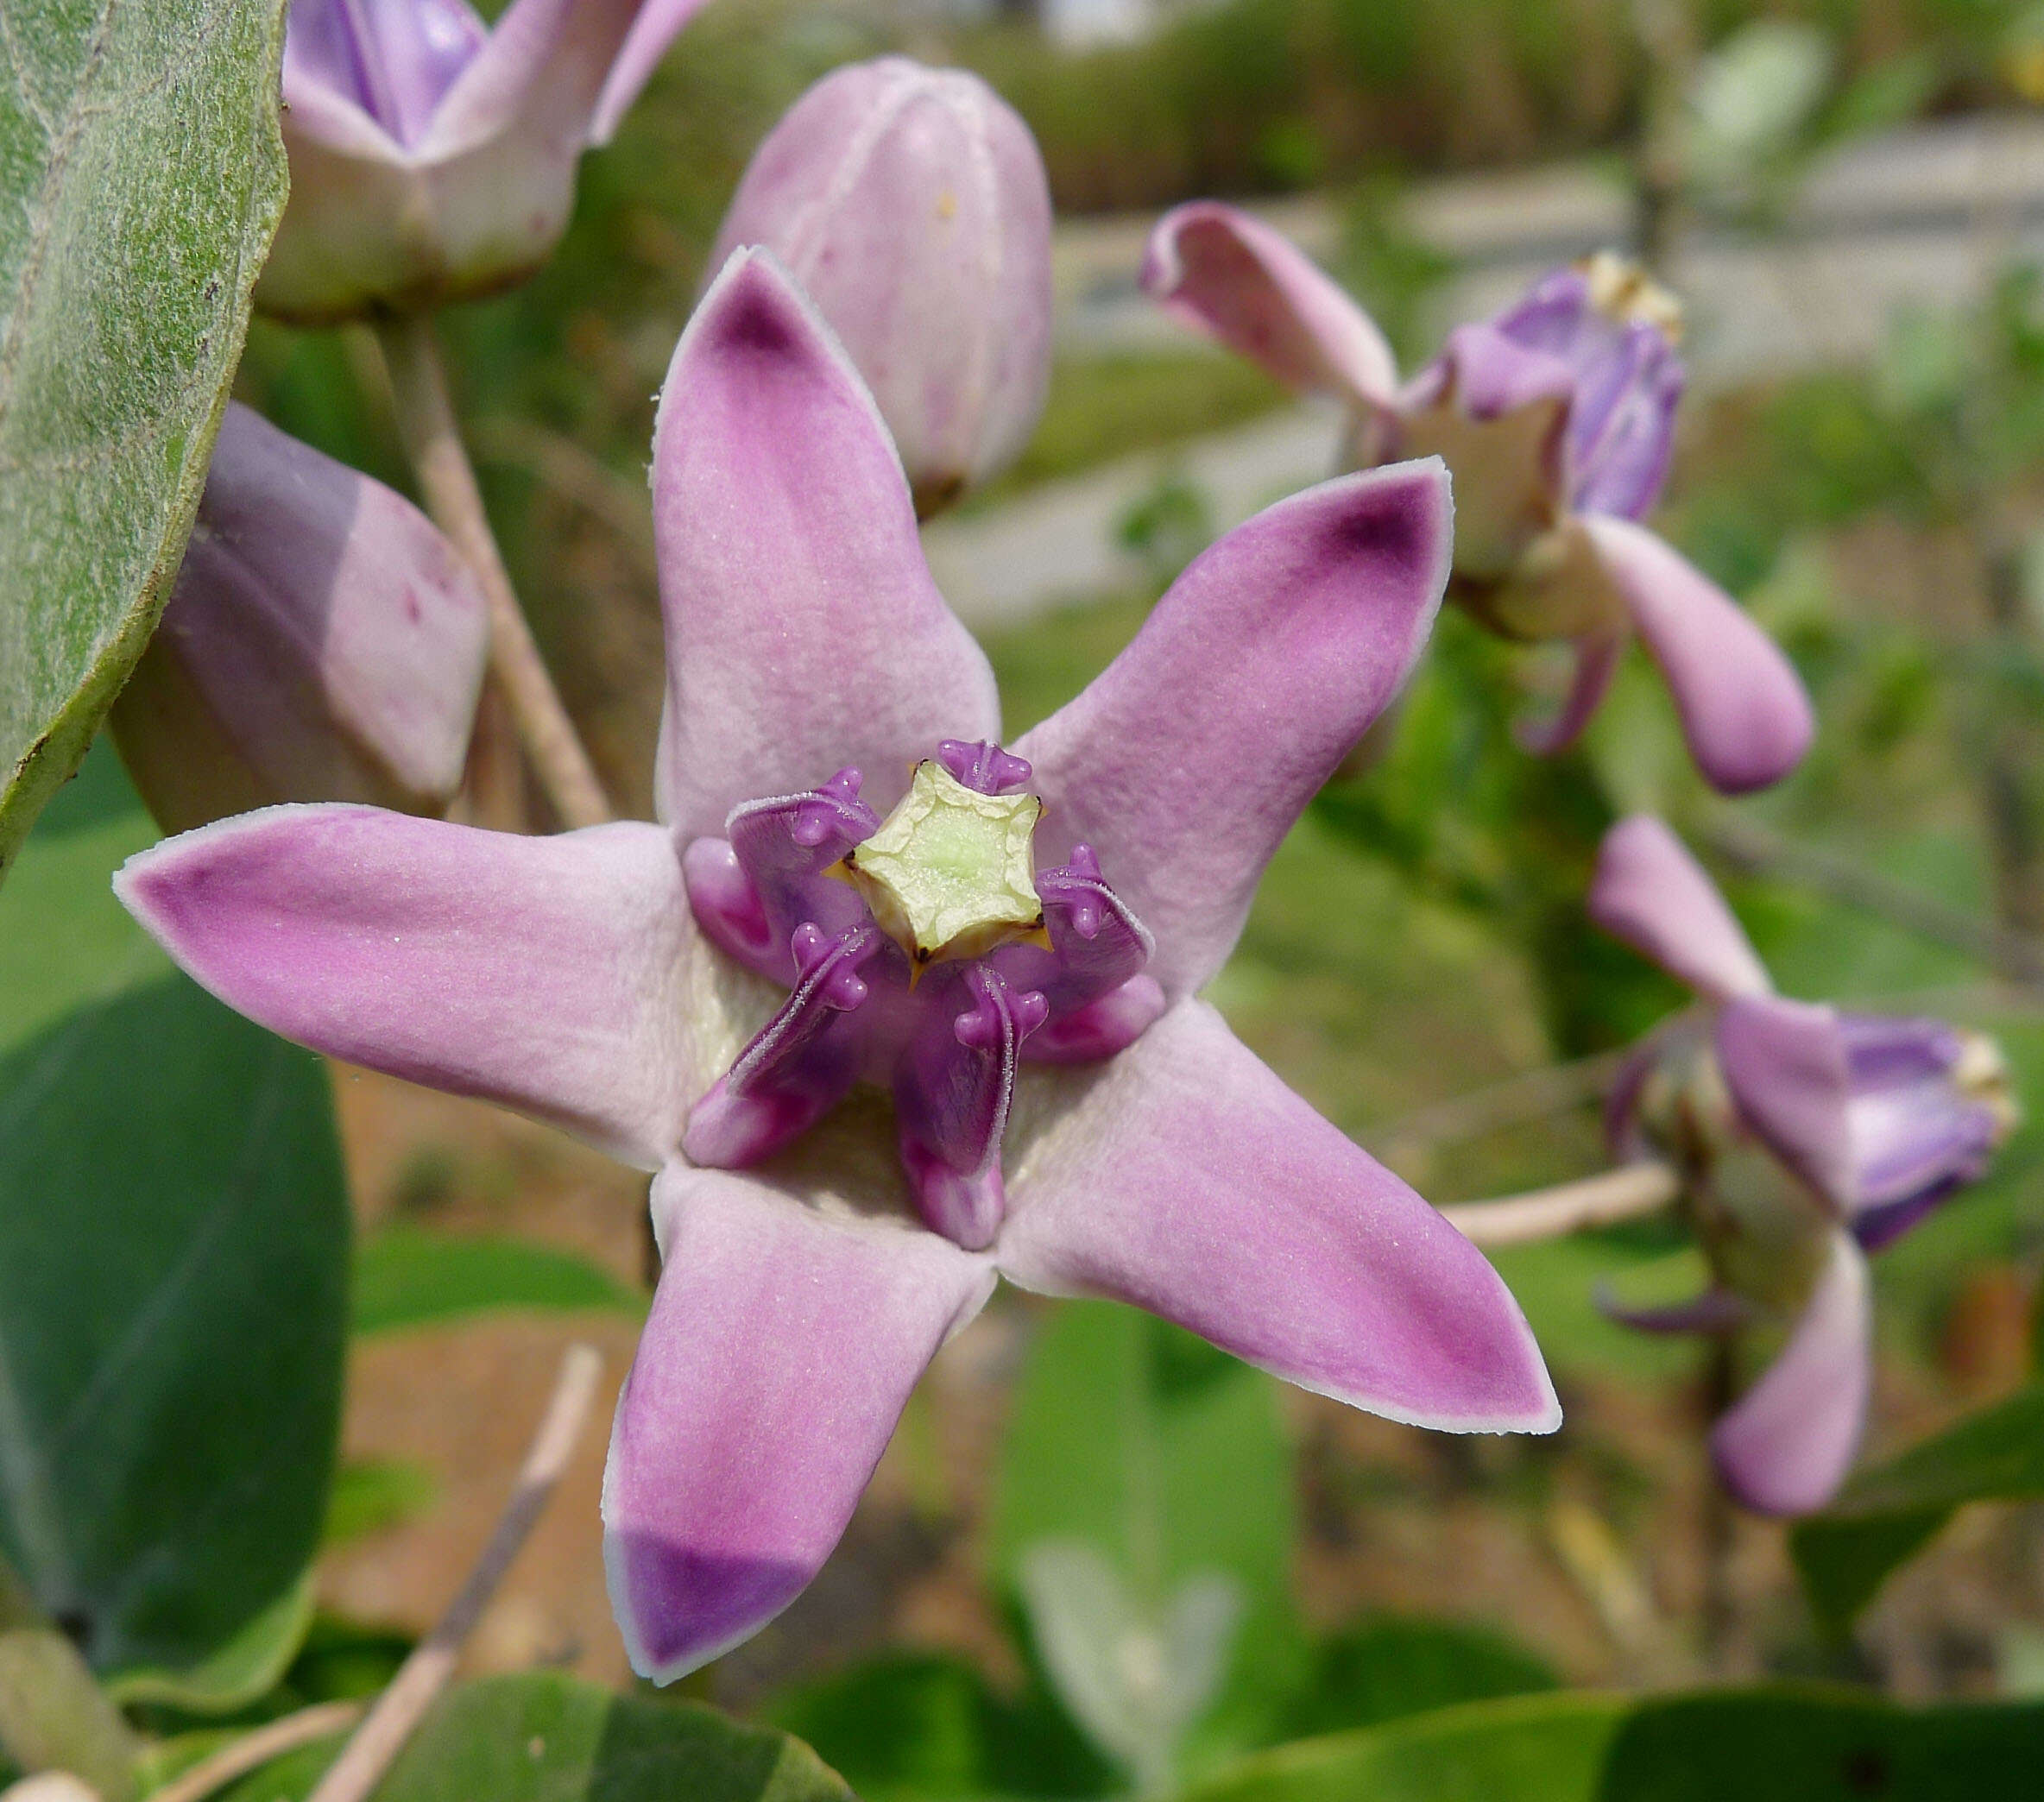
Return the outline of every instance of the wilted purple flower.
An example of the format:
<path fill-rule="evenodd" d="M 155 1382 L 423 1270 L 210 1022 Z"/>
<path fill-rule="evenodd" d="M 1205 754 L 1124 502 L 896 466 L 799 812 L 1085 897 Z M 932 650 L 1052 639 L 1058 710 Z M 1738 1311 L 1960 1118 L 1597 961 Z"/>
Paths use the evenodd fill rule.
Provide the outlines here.
<path fill-rule="evenodd" d="M 1699 992 L 1705 1009 L 1679 1017 L 1636 1052 L 1613 1094 L 1610 1125 L 1622 1150 L 1656 1150 L 1676 1166 L 1715 1286 L 1695 1301 L 1669 1309 L 1612 1312 L 1650 1331 L 1722 1331 L 1773 1321 L 1790 1326 L 1785 1349 L 1716 1427 L 1712 1450 L 1724 1482 L 1745 1504 L 1767 1513 L 1801 1514 L 1824 1505 L 1843 1480 L 1858 1445 L 1870 1384 L 1871 1290 L 1864 1253 L 1887 1244 L 1963 1184 L 1978 1179 L 2016 1118 L 2004 1065 L 1994 1041 L 1934 1019 L 1856 1014 L 1777 997 L 1753 949 L 1706 875 L 1663 822 L 1641 815 L 1613 826 L 1603 846 L 1588 904 L 1595 921 Z"/>
<path fill-rule="evenodd" d="M 292 800 L 355 800 L 425 814 L 443 811 L 460 784 L 487 653 L 488 617 L 481 594 L 449 542 L 414 506 L 388 488 L 293 439 L 238 403 L 228 406 L 185 558 L 160 625 L 110 715 L 113 735 L 139 791 L 160 825 L 176 832 L 252 808 Z"/>
<path fill-rule="evenodd" d="M 764 253 L 740 252 L 705 299 L 678 347 L 658 414 L 653 474 L 670 673 L 656 784 L 665 820 L 526 839 L 347 807 L 281 808 L 205 828 L 129 862 L 121 895 L 186 968 L 242 1011 L 333 1055 L 527 1111 L 648 1169 L 666 1269 L 615 1427 L 604 1504 L 612 1592 L 637 1669 L 666 1680 L 717 1654 L 786 1606 L 836 1542 L 923 1366 L 1005 1275 L 1033 1289 L 1119 1295 L 1295 1381 L 1401 1421 L 1460 1430 L 1551 1430 L 1560 1410 L 1522 1314 L 1482 1257 L 1420 1199 L 1284 1087 L 1195 996 L 1234 944 L 1262 867 L 1297 814 L 1409 671 L 1446 579 L 1448 491 L 1438 466 L 1413 465 L 1328 483 L 1271 508 L 1193 563 L 1121 657 L 1077 699 L 1005 752 L 988 665 L 931 583 L 900 465 L 862 383 L 800 294 Z"/>
<path fill-rule="evenodd" d="M 491 27 L 464 0 L 291 0 L 284 54 L 282 127 L 291 168 L 287 207 L 256 289 L 258 305 L 278 316 L 313 324 L 428 307 L 495 291 L 528 276 L 550 254 L 571 213 L 576 167 L 585 148 L 607 142 L 672 38 L 706 0 L 513 0 Z"/>
<path fill-rule="evenodd" d="M 1197 201 L 1167 212 L 1151 237 L 1143 285 L 1171 311 L 1299 388 L 1334 394 L 1352 409 L 1355 463 L 1433 453 L 1444 457 L 1456 482 L 1457 529 L 1452 595 L 1491 628 L 1515 640 L 1574 641 L 1573 685 L 1556 718 L 1524 734 L 1531 748 L 1552 752 L 1570 744 L 1593 717 L 1631 635 L 1637 633 L 1667 680 L 1698 769 L 1719 791 L 1739 793 L 1774 783 L 1801 759 L 1814 729 L 1808 700 L 1788 660 L 1733 601 L 1638 521 L 1653 505 L 1665 476 L 1683 371 L 1675 349 L 1680 315 L 1671 298 L 1610 255 L 1549 274 L 1492 321 L 1453 331 L 1440 356 L 1401 389 L 1384 336 L 1348 296 L 1282 236 L 1237 209 Z"/>
<path fill-rule="evenodd" d="M 830 323 L 870 388 L 900 452 L 920 516 L 928 517 L 1006 466 L 1021 450 L 1042 410 L 1049 375 L 1051 321 L 1050 201 L 1041 156 L 1025 122 L 976 76 L 891 57 L 837 69 L 804 93 L 756 151 L 722 225 L 711 268 L 741 244 L 764 245 L 781 259 Z"/>

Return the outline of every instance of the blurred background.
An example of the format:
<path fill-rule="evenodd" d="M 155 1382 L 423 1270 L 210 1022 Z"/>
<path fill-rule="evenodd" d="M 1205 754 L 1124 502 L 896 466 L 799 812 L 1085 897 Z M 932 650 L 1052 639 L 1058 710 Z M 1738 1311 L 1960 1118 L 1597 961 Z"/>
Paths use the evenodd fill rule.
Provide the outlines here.
<path fill-rule="evenodd" d="M 660 638 L 644 472 L 655 390 L 703 273 L 701 263 L 746 160 L 780 111 L 836 64 L 895 47 L 981 72 L 1027 118 L 1042 144 L 1059 213 L 1057 355 L 1047 413 L 1019 467 L 925 532 L 949 597 L 983 638 L 1001 678 L 1011 735 L 1073 695 L 1127 640 L 1171 576 L 1215 533 L 1330 471 L 1337 421 L 1167 320 L 1135 282 L 1148 224 L 1163 207 L 1208 193 L 1246 201 L 1279 224 L 1372 309 L 1409 368 L 1554 263 L 1611 245 L 1631 249 L 1683 298 L 1691 376 L 1675 474 L 1659 522 L 1792 652 L 1822 721 L 1816 751 L 1778 790 L 1734 810 L 1691 773 L 1663 691 L 1638 658 L 1582 747 L 1553 763 L 1512 748 L 1509 721 L 1561 672 L 1445 616 L 1381 765 L 1335 784 L 1285 845 L 1214 997 L 1241 1035 L 1317 1106 L 1438 1202 L 1479 1199 L 1602 1167 L 1598 1107 L 1614 1052 L 1682 999 L 1662 977 L 1589 929 L 1580 910 L 1601 829 L 1640 806 L 1668 812 L 1700 846 L 1787 992 L 1951 1016 L 2001 1037 L 2034 1121 L 2044 1123 L 2044 987 L 1986 923 L 2044 935 L 2044 9 L 1983 0 L 727 0 L 708 9 L 670 55 L 614 145 L 585 163 L 579 209 L 561 254 L 527 288 L 445 318 L 488 500 L 546 653 L 609 784 L 648 812 Z M 1845 1648 L 1818 1632 L 1797 1590 L 1780 1526 L 1732 1515 L 1712 1498 L 1702 1354 L 1600 1320 L 1599 1278 L 1666 1261 L 1675 1230 L 1659 1222 L 1499 1254 L 1556 1373 L 1568 1422 L 1550 1440 L 1423 1435 L 1265 1381 L 1197 1343 L 1133 1314 L 1009 1292 L 938 1358 L 842 1547 L 775 1626 L 691 1683 L 808 1736 L 856 1783 L 881 1793 L 1101 1793 L 1159 1744 L 1193 1773 L 1243 1748 L 1446 1701 L 1575 1683 L 1671 1684 L 1718 1675 L 1846 1674 L 1905 1698 L 2044 1694 L 2044 1503 L 1976 1509 L 1905 1569 Z M 346 1069 L 335 1075 L 360 1222 L 391 1244 L 426 1229 L 571 1253 L 609 1288 L 534 1291 L 543 1306 L 407 1329 L 401 1298 L 356 1340 L 348 1389 L 344 1472 L 319 1571 L 321 1620 L 295 1672 L 297 1694 L 369 1685 L 432 1622 L 494 1519 L 562 1344 L 594 1334 L 620 1377 L 629 1360 L 644 1181 L 544 1129 Z M 2009 1144 L 1990 1179 L 1883 1259 L 1874 1460 L 2026 1381 L 2044 1257 L 2044 1124 Z M 486 1619 L 471 1654 L 478 1669 L 552 1663 L 626 1679 L 603 1594 L 596 1486 L 599 1435 Z M 377 362 L 350 334 L 258 321 L 239 384 L 287 430 L 405 486 Z M 1078 1697 L 1044 1670 L 1070 1612 L 1222 1586 L 1118 1643 L 1135 1663 Z M 150 841 L 147 821 L 103 803 L 90 832 Z"/>

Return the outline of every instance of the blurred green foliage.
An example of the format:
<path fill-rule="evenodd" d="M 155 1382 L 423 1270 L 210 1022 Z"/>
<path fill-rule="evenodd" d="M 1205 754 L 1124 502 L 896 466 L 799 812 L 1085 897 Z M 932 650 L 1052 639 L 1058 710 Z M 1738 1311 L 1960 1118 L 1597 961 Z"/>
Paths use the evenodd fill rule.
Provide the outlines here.
<path fill-rule="evenodd" d="M 1059 204 L 1077 210 L 1163 205 L 1196 193 L 1278 192 L 1388 167 L 1415 170 L 1531 160 L 1618 143 L 1637 120 L 1646 75 L 1626 0 L 1224 0 L 1222 4 L 1182 8 L 1151 41 L 1067 53 L 1030 29 L 995 26 L 961 35 L 957 53 L 1013 102 L 1039 136 Z M 1822 120 L 1828 137 L 1941 100 L 2006 93 L 1996 56 L 2021 0 L 1713 0 L 1695 9 L 1700 36 L 1713 44 L 1757 20 L 1791 17 L 1820 27 L 1836 47 L 1845 79 Z"/>

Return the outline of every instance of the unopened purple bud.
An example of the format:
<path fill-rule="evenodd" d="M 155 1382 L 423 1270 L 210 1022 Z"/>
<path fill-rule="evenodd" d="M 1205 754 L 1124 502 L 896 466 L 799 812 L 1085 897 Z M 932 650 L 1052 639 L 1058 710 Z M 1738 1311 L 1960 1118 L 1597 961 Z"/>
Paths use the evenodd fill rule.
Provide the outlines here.
<path fill-rule="evenodd" d="M 716 271 L 739 245 L 764 245 L 785 264 L 836 331 L 870 389 L 894 438 L 922 516 L 927 518 L 1006 466 L 1020 451 L 1043 406 L 1049 371 L 1051 302 L 1050 194 L 1040 154 L 1023 120 L 975 76 L 891 57 L 836 70 L 807 91 L 761 144 L 743 179 L 707 267 Z"/>
<path fill-rule="evenodd" d="M 114 739 L 158 823 L 174 832 L 256 807 L 288 801 L 365 801 L 418 813 L 442 812 L 459 786 L 488 646 L 488 619 L 481 595 L 449 543 L 413 505 L 387 488 L 300 443 L 237 404 L 224 419 L 191 541 L 160 627 L 110 715 Z"/>

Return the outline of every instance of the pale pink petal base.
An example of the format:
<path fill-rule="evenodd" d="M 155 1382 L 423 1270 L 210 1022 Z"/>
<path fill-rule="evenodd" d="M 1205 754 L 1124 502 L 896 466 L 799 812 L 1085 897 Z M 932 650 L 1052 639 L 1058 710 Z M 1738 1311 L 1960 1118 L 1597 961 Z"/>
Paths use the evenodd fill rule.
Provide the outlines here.
<path fill-rule="evenodd" d="M 1852 1210 L 1855 1199 L 1855 1166 L 1850 1111 L 1851 1080 L 1838 1014 L 1831 1007 L 1769 996 L 1732 998 L 1719 1011 L 1715 1036 L 1719 1065 L 1743 1118 L 1782 1161 L 1843 1216 Z"/>
<path fill-rule="evenodd" d="M 1713 1459 L 1727 1488 L 1744 1505 L 1767 1515 L 1795 1515 L 1819 1509 L 1833 1497 L 1849 1471 L 1861 1438 L 1871 1385 L 1871 1284 L 1868 1264 L 1849 1234 L 1840 1232 L 1832 1238 L 1830 1252 L 1787 1345 L 1771 1366 L 1719 1423 L 1711 1438 Z"/>
<path fill-rule="evenodd" d="M 749 1636 L 794 1599 L 835 1547 L 924 1368 L 947 1336 L 978 1312 L 995 1280 L 992 1263 L 905 1222 L 823 1213 L 756 1180 L 675 1165 L 655 1183 L 654 1207 L 664 1217 L 666 1265 L 634 1364 L 620 1399 L 604 1483 L 605 1558 L 612 1600 L 635 1671 L 659 1683 L 672 1681 Z"/>
<path fill-rule="evenodd" d="M 1767 993 L 1773 985 L 1748 939 L 1712 881 L 1675 833 L 1656 816 L 1635 814 L 1612 826 L 1602 843 L 1587 904 L 1594 923 L 1709 999 Z"/>
<path fill-rule="evenodd" d="M 627 1162 L 655 1169 L 674 1151 L 691 1081 L 684 1046 L 685 963 L 692 941 L 678 860 L 667 835 L 653 826 L 626 822 L 550 838 L 520 837 L 345 804 L 274 807 L 187 833 L 129 860 L 114 881 L 119 898 L 186 972 L 230 1006 L 274 1031 L 329 1055 L 457 1093 L 478 1096 L 569 1129 Z"/>
<path fill-rule="evenodd" d="M 1291 1382 L 1394 1420 L 1444 1430 L 1545 1433 L 1559 1425 L 1561 1408 L 1520 1308 L 1481 1254 L 1424 1201 L 1293 1093 L 1235 1039 L 1211 1006 L 1184 1001 L 1095 1077 L 1052 1076 L 1050 1124 L 1011 1137 L 1010 1216 L 995 1251 L 1004 1273 L 1023 1286 L 1051 1293 L 1101 1295 L 1133 1302 Z"/>

